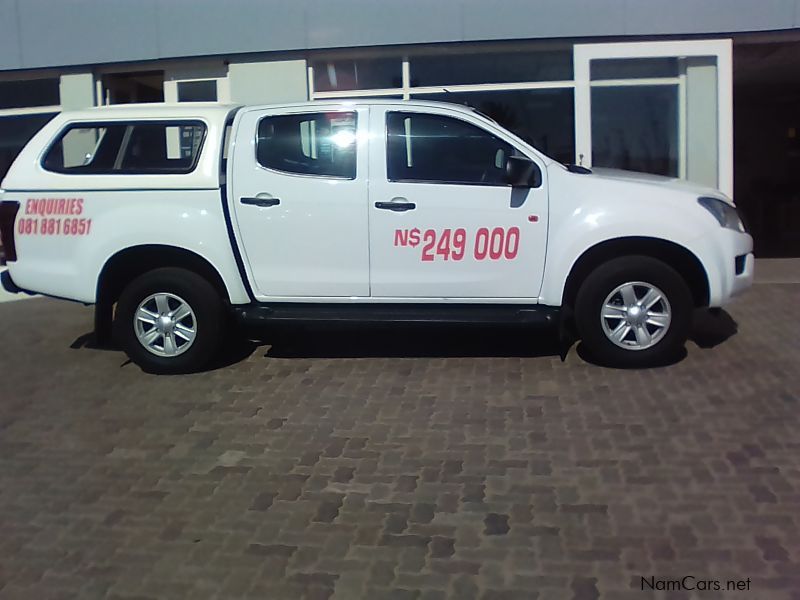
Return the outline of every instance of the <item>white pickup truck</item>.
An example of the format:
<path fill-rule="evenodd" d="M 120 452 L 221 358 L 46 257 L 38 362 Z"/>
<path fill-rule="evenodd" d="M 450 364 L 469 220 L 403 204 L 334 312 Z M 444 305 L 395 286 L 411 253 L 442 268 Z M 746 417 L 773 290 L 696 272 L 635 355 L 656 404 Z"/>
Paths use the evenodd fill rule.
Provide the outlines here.
<path fill-rule="evenodd" d="M 2 283 L 8 291 L 37 293 L 95 305 L 95 329 L 101 339 L 112 332 L 133 361 L 151 372 L 174 373 L 201 369 L 211 359 L 233 317 L 243 324 L 317 320 L 553 323 L 575 333 L 599 362 L 627 366 L 646 366 L 666 360 L 686 343 L 694 307 L 718 307 L 753 283 L 752 243 L 731 200 L 718 191 L 660 177 L 560 165 L 477 111 L 461 106 L 431 102 L 370 100 L 245 107 L 203 104 L 119 106 L 61 113 L 26 145 L 1 184 L 0 227 L 8 268 Z"/>

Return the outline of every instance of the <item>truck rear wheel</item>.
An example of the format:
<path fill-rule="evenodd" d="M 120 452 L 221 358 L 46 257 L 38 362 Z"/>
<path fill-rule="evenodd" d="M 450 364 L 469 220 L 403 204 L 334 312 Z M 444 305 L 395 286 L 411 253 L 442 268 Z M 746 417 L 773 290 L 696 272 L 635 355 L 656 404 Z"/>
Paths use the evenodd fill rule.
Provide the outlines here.
<path fill-rule="evenodd" d="M 644 367 L 664 364 L 677 357 L 686 342 L 691 324 L 693 305 L 691 293 L 683 278 L 667 264 L 646 256 L 628 256 L 614 259 L 600 266 L 585 279 L 578 292 L 575 305 L 575 320 L 578 331 L 592 358 L 605 365 L 620 367 Z"/>
<path fill-rule="evenodd" d="M 206 279 L 191 271 L 178 268 L 159 268 L 139 276 L 125 287 L 118 301 L 114 319 L 115 335 L 129 358 L 147 372 L 163 374 L 173 374 L 197 371 L 207 365 L 215 353 L 222 335 L 223 317 L 222 301 L 217 291 Z"/>

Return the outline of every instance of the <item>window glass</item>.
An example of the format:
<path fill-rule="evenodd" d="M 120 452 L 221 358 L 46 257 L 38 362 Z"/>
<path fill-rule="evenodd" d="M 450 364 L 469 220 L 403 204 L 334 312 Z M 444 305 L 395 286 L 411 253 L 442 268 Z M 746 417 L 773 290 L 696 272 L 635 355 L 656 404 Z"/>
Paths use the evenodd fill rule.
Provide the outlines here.
<path fill-rule="evenodd" d="M 60 104 L 59 78 L 54 78 L 44 79 L 21 80 L 15 81 L 0 81 L 0 109 L 19 108 L 43 106 L 56 106 Z"/>
<path fill-rule="evenodd" d="M 318 60 L 311 63 L 313 68 L 314 76 L 314 90 L 320 92 L 342 90 L 376 89 L 397 88 L 402 87 L 402 60 L 398 58 L 375 58 L 351 60 Z"/>
<path fill-rule="evenodd" d="M 295 174 L 336 177 L 354 179 L 356 175 L 356 112 L 337 112 L 335 113 L 315 113 L 267 117 L 261 120 L 258 129 L 257 160 L 264 167 Z"/>
<path fill-rule="evenodd" d="M 373 100 L 403 100 L 403 95 L 402 93 L 386 95 L 380 94 L 373 94 L 361 92 L 356 92 L 351 95 L 343 97 L 336 97 L 342 101 L 346 101 L 351 100 L 356 101 Z"/>
<path fill-rule="evenodd" d="M 513 154 L 513 147 L 485 130 L 455 118 L 436 115 L 394 112 L 387 115 L 388 140 L 387 153 L 387 172 L 389 180 L 486 185 L 506 185 L 505 167 L 507 158 Z"/>
<path fill-rule="evenodd" d="M 416 95 L 413 99 L 442 101 L 463 104 L 473 107 L 545 154 L 563 163 L 574 162 L 575 127 L 574 122 L 574 90 L 566 89 L 468 92 Z"/>
<path fill-rule="evenodd" d="M 677 57 L 657 57 L 655 58 L 608 59 L 595 59 L 590 62 L 591 80 L 626 79 L 674 77 L 679 76 L 679 63 Z"/>
<path fill-rule="evenodd" d="M 429 86 L 540 81 L 573 80 L 572 52 L 568 50 L 560 51 L 490 53 L 472 53 L 446 54 L 410 57 L 411 86 Z"/>
<path fill-rule="evenodd" d="M 164 102 L 164 71 L 145 71 L 143 72 L 132 72 L 104 75 L 102 79 L 103 89 L 103 104 L 147 103 L 154 102 Z"/>
<path fill-rule="evenodd" d="M 217 101 L 217 80 L 211 80 L 178 82 L 177 86 L 178 98 L 178 102 L 198 102 L 209 101 L 213 102 Z"/>
<path fill-rule="evenodd" d="M 145 123 L 116 123 L 80 126 L 72 126 L 65 131 L 47 153 L 44 163 L 46 169 L 58 172 L 96 174 L 152 174 L 187 173 L 194 169 L 199 156 L 205 132 L 205 126 L 200 123 L 168 123 L 149 122 Z"/>
<path fill-rule="evenodd" d="M 642 86 L 597 87 L 592 89 L 592 164 L 597 167 L 609 167 L 675 177 L 679 174 L 679 90 L 678 85 Z"/>
<path fill-rule="evenodd" d="M 15 158 L 31 138 L 48 122 L 54 117 L 56 113 L 45 113 L 41 114 L 17 115 L 0 118 L 0 181 L 5 176 Z"/>

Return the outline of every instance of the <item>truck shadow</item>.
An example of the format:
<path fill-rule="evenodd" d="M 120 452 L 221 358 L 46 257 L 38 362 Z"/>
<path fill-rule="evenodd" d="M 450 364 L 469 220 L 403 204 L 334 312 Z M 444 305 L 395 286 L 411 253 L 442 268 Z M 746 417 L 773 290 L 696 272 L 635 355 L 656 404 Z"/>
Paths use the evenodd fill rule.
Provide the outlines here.
<path fill-rule="evenodd" d="M 240 335 L 231 335 L 212 364 L 207 367 L 208 371 L 224 368 L 242 361 L 257 353 L 264 358 L 299 359 L 322 358 L 462 358 L 557 357 L 564 350 L 560 344 L 557 329 L 515 325 L 491 325 L 388 324 L 372 325 L 340 324 L 317 324 L 313 325 L 281 324 L 258 331 L 250 340 Z M 737 333 L 737 324 L 725 310 L 705 310 L 695 311 L 690 339 L 701 348 L 713 348 Z M 120 351 L 112 344 L 96 344 L 93 333 L 87 333 L 78 337 L 71 345 L 74 350 L 83 348 Z M 577 353 L 583 360 L 602 366 L 602 361 L 594 360 L 578 342 Z M 680 355 L 660 366 L 665 366 L 679 362 L 687 355 L 685 349 Z"/>
<path fill-rule="evenodd" d="M 374 358 L 495 357 L 527 357 L 559 355 L 557 331 L 549 329 L 516 326 L 450 325 L 428 324 L 332 325 L 276 326 L 261 334 L 262 342 L 270 346 L 263 355 L 268 358 Z"/>
<path fill-rule="evenodd" d="M 692 332 L 690 339 L 700 347 L 705 349 L 712 348 L 723 343 L 738 333 L 738 324 L 726 310 L 722 309 L 700 309 L 695 312 L 693 322 Z"/>
<path fill-rule="evenodd" d="M 269 346 L 263 354 L 265 358 L 369 358 L 509 357 L 532 357 L 559 356 L 562 350 L 556 329 L 526 326 L 511 326 L 417 325 L 395 324 L 374 326 L 356 325 L 316 325 L 312 326 L 284 325 L 262 332 L 260 343 Z M 701 348 L 713 348 L 737 333 L 737 324 L 726 311 L 702 309 L 695 311 L 690 339 Z M 587 354 L 579 342 L 576 353 L 583 359 L 594 364 L 602 364 Z M 685 351 L 659 367 L 679 362 L 687 355 Z"/>

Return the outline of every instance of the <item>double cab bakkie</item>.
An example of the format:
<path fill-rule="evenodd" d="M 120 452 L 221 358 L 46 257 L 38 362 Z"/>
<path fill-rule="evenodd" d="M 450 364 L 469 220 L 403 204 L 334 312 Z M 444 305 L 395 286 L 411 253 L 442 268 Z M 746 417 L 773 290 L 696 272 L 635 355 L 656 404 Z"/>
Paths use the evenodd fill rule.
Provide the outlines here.
<path fill-rule="evenodd" d="M 657 176 L 561 165 L 476 110 L 446 103 L 368 100 L 260 106 L 194 104 L 105 107 L 58 114 L 25 146 L 1 183 L 0 227 L 7 265 L 2 284 L 10 291 L 37 293 L 95 305 L 95 329 L 100 338 L 113 334 L 132 360 L 148 371 L 167 373 L 194 371 L 208 365 L 230 325 L 314 320 L 554 323 L 575 334 L 598 361 L 621 366 L 646 366 L 667 360 L 686 343 L 694 307 L 720 307 L 753 282 L 752 242 L 731 200 L 719 191 Z"/>

